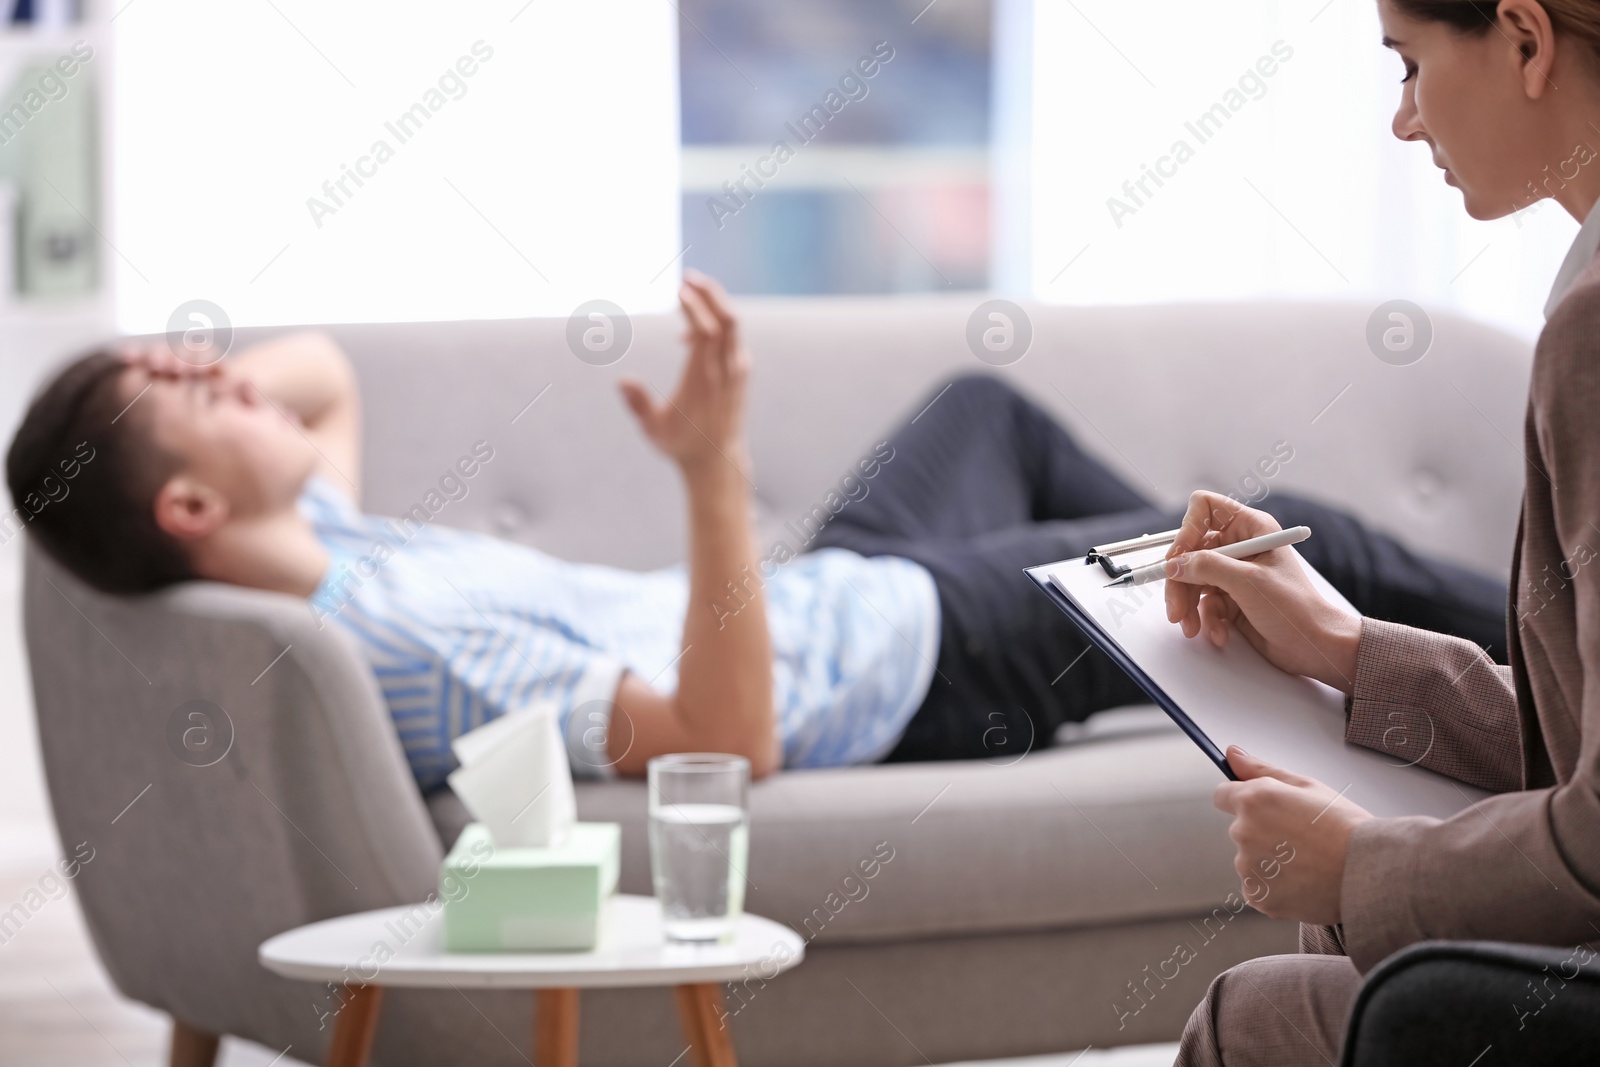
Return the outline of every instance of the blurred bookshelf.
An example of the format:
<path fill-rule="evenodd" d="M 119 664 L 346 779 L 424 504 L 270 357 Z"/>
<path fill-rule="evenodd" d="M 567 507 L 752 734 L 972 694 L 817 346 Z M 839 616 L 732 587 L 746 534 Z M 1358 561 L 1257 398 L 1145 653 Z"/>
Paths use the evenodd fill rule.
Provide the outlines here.
<path fill-rule="evenodd" d="M 110 232 L 106 195 L 111 39 L 110 25 L 97 4 L 19 4 L 12 0 L 0 0 L 0 163 L 0 365 L 10 387 L 0 399 L 0 431 L 7 441 L 41 375 L 63 358 L 111 336 L 114 328 L 114 304 L 108 258 L 116 254 L 106 237 Z M 20 7 L 29 7 L 35 23 L 12 22 Z"/>

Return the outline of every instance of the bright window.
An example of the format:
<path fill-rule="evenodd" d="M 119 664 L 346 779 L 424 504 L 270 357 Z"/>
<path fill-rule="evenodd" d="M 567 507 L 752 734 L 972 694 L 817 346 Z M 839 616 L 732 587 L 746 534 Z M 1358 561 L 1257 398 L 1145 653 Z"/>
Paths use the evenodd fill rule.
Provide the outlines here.
<path fill-rule="evenodd" d="M 795 294 L 942 291 L 984 288 L 989 280 L 990 238 L 989 127 L 991 55 L 990 0 L 934 0 L 681 0 L 679 36 L 684 150 L 682 213 L 686 264 L 720 276 L 734 292 Z"/>
<path fill-rule="evenodd" d="M 266 0 L 245 4 L 164 0 L 126 5 L 116 17 L 110 189 L 119 325 L 128 330 L 163 330 L 173 309 L 195 298 L 219 304 L 235 324 L 488 318 L 569 313 L 582 302 L 604 298 L 634 312 L 668 308 L 677 282 L 679 253 L 676 21 L 672 6 L 656 0 L 471 4 Z"/>
<path fill-rule="evenodd" d="M 1397 142 L 1389 128 L 1400 93 L 1401 61 L 1379 45 L 1381 32 L 1372 0 L 1315 3 L 1245 0 L 1219 5 L 1180 0 L 1052 0 L 1034 5 L 1031 198 L 1032 293 L 1044 301 L 1082 304 L 1274 297 L 1381 301 L 1401 297 L 1496 323 L 1530 338 L 1539 330 L 1547 288 L 1578 225 L 1550 200 L 1501 220 L 1477 223 L 1464 213 L 1459 191 L 1445 185 L 1426 145 Z"/>

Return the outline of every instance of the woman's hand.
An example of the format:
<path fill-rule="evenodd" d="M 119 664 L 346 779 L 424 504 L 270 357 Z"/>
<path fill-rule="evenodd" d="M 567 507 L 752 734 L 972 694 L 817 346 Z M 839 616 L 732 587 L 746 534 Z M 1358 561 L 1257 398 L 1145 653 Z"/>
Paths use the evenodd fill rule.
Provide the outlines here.
<path fill-rule="evenodd" d="M 1230 630 L 1237 629 L 1262 656 L 1284 671 L 1308 676 L 1347 693 L 1351 692 L 1362 621 L 1322 598 L 1290 548 L 1280 548 L 1241 561 L 1206 550 L 1280 530 L 1272 515 L 1242 505 L 1220 494 L 1200 490 L 1193 494 L 1178 537 L 1169 550 L 1165 592 L 1168 620 L 1179 624 L 1188 638 L 1203 634 L 1219 647 L 1228 640 Z"/>
<path fill-rule="evenodd" d="M 680 380 L 672 398 L 660 398 L 644 383 L 630 378 L 618 383 L 624 397 L 649 440 L 690 474 L 720 463 L 732 464 L 737 473 L 748 478 L 749 464 L 743 432 L 744 401 L 750 361 L 725 292 L 714 280 L 697 272 L 687 271 L 678 297 L 688 326 L 685 337 L 690 352 Z"/>
<path fill-rule="evenodd" d="M 1271 766 L 1234 746 L 1227 751 L 1230 766 L 1241 780 L 1224 782 L 1215 789 L 1214 806 L 1234 817 L 1229 832 L 1236 846 L 1235 868 L 1242 880 L 1242 894 L 1259 911 L 1272 917 L 1329 925 L 1342 921 L 1341 889 L 1350 836 L 1356 824 L 1373 816 L 1324 783 Z"/>

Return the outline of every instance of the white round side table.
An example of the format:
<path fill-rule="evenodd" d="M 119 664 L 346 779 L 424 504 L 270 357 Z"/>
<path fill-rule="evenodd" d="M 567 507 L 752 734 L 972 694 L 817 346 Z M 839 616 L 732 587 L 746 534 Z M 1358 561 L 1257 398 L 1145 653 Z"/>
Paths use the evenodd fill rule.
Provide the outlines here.
<path fill-rule="evenodd" d="M 609 903 L 598 947 L 588 952 L 517 953 L 513 952 L 449 953 L 442 949 L 442 912 L 429 913 L 423 906 L 386 908 L 317 922 L 276 935 L 259 946 L 258 957 L 264 967 L 287 978 L 344 983 L 347 994 L 339 1007 L 327 1067 L 364 1067 L 371 1048 L 384 987 L 524 989 L 535 990 L 534 1061 L 542 1067 L 576 1067 L 579 991 L 585 988 L 676 986 L 680 1019 L 697 1067 L 732 1067 L 736 1061 L 723 1019 L 720 983 L 757 975 L 766 980 L 802 961 L 805 941 L 790 928 L 758 916 L 744 914 L 728 943 L 680 944 L 666 942 L 655 898 L 617 894 Z M 373 960 L 376 945 L 387 945 L 382 962 Z"/>

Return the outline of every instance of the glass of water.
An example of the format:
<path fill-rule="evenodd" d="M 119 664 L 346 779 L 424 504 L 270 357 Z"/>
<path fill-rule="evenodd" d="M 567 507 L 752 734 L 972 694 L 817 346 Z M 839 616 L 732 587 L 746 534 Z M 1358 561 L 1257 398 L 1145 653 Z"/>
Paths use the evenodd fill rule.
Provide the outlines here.
<path fill-rule="evenodd" d="M 747 802 L 750 764 L 742 757 L 710 753 L 689 753 L 656 757 L 648 763 L 649 826 L 654 892 L 661 905 L 666 939 L 679 942 L 715 942 L 731 936 L 742 912 L 748 855 Z"/>

